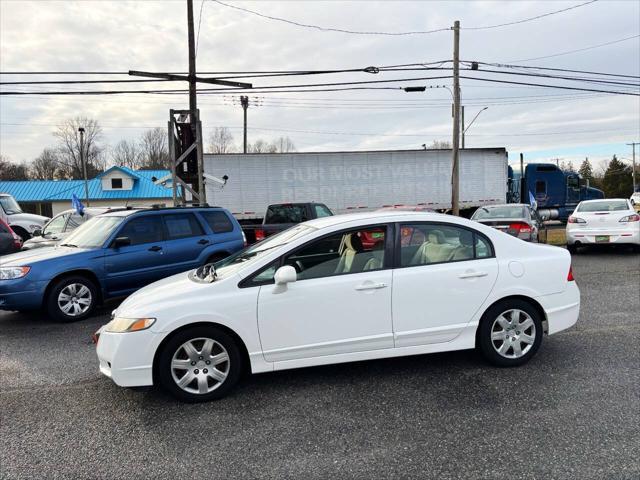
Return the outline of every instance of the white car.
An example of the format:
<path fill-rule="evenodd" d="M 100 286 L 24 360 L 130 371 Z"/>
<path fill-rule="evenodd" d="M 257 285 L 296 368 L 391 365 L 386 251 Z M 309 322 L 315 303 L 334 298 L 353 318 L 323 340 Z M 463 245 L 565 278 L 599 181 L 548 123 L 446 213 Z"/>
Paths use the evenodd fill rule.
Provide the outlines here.
<path fill-rule="evenodd" d="M 203 401 L 221 397 L 229 392 L 244 370 L 256 373 L 318 365 L 476 348 L 491 362 L 500 366 L 515 366 L 527 362 L 540 347 L 544 333 L 554 334 L 577 323 L 581 295 L 572 275 L 569 252 L 557 247 L 527 243 L 481 224 L 453 216 L 420 212 L 372 212 L 321 218 L 297 225 L 210 267 L 182 273 L 147 286 L 126 299 L 113 314 L 113 319 L 97 332 L 97 353 L 101 372 L 123 387 L 159 384 L 183 401 Z"/>
<path fill-rule="evenodd" d="M 597 244 L 626 244 L 633 245 L 636 249 L 640 249 L 640 216 L 635 211 L 629 200 L 625 199 L 603 199 L 584 201 L 580 202 L 568 220 L 566 228 L 566 235 L 567 247 L 571 253 L 577 253 L 578 247 Z"/>
<path fill-rule="evenodd" d="M 634 206 L 635 208 L 636 205 L 640 206 L 640 192 L 634 192 L 629 199 L 633 207 Z"/>

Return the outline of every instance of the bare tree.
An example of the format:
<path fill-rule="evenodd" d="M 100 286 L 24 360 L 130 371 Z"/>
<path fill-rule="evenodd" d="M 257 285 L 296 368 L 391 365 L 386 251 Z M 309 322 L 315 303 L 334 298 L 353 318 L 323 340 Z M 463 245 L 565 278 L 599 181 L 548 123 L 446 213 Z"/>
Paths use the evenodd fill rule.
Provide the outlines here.
<path fill-rule="evenodd" d="M 18 163 L 12 162 L 8 157 L 0 155 L 0 179 L 5 180 L 29 180 L 29 171 L 28 166 L 26 162 Z"/>
<path fill-rule="evenodd" d="M 434 149 L 450 149 L 452 148 L 452 144 L 448 141 L 444 141 L 434 140 L 431 145 L 423 145 L 424 148 L 429 150 Z"/>
<path fill-rule="evenodd" d="M 132 169 L 138 169 L 142 167 L 143 159 L 141 150 L 138 144 L 134 142 L 125 140 L 121 140 L 111 149 L 111 160 L 116 165 L 128 167 Z"/>
<path fill-rule="evenodd" d="M 292 140 L 288 137 L 281 137 L 275 140 L 274 142 L 277 152 L 282 153 L 295 152 L 296 148 Z"/>
<path fill-rule="evenodd" d="M 248 152 L 253 153 L 277 153 L 277 147 L 275 143 L 270 143 L 262 139 L 258 139 L 252 144 L 248 145 Z"/>
<path fill-rule="evenodd" d="M 86 160 L 88 178 L 92 178 L 103 170 L 106 164 L 102 149 L 99 145 L 103 131 L 96 120 L 78 116 L 59 125 L 53 134 L 58 140 L 58 151 L 62 165 L 60 171 L 61 175 L 67 178 L 78 179 L 83 178 L 82 158 Z M 79 128 L 84 128 L 84 137 L 82 141 Z"/>
<path fill-rule="evenodd" d="M 140 141 L 140 147 L 142 159 L 141 162 L 141 168 L 148 169 L 170 169 L 170 157 L 168 147 L 168 134 L 164 129 L 158 127 L 148 130 L 144 133 Z"/>
<path fill-rule="evenodd" d="M 30 165 L 30 175 L 32 179 L 47 180 L 55 179 L 61 166 L 58 153 L 54 148 L 45 148 L 41 153 Z"/>
<path fill-rule="evenodd" d="M 209 140 L 209 148 L 211 153 L 218 154 L 231 153 L 235 151 L 234 140 L 232 134 L 227 127 L 216 127 L 211 134 Z"/>

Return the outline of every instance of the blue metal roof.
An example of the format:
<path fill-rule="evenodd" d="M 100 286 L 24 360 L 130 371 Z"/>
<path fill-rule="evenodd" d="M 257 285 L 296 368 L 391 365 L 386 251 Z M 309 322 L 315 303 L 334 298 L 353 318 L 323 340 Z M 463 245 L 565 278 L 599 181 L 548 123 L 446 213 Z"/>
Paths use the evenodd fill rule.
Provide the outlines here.
<path fill-rule="evenodd" d="M 172 190 L 161 185 L 156 185 L 152 182 L 169 174 L 169 170 L 132 170 L 125 167 L 113 167 L 101 175 L 88 181 L 89 193 L 90 200 L 116 200 L 139 199 L 164 199 L 172 197 Z M 19 202 L 44 202 L 69 200 L 74 193 L 81 199 L 85 199 L 84 180 L 30 180 L 28 181 L 0 181 L 0 193 L 9 193 Z M 132 190 L 103 190 L 100 176 L 115 168 L 135 178 Z"/>

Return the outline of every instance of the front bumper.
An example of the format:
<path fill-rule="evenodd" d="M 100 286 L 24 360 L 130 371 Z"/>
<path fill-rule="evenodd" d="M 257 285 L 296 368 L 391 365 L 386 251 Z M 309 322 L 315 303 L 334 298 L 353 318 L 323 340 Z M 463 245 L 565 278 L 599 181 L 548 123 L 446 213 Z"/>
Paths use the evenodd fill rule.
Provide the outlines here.
<path fill-rule="evenodd" d="M 101 373 L 110 378 L 118 385 L 123 387 L 148 386 L 153 384 L 153 362 L 155 353 L 163 337 L 162 334 L 154 333 L 149 330 L 123 333 L 100 332 L 97 344 L 97 354 Z"/>
<path fill-rule="evenodd" d="M 46 282 L 42 281 L 35 282 L 28 279 L 28 273 L 27 276 L 18 279 L 4 280 L 0 280 L 0 310 L 29 310 L 41 308 Z"/>
<path fill-rule="evenodd" d="M 580 291 L 575 281 L 567 282 L 567 287 L 564 292 L 555 294 L 538 297 L 536 299 L 544 309 L 547 318 L 548 328 L 547 334 L 551 335 L 567 329 L 576 324 L 579 316 L 580 304 Z"/>
<path fill-rule="evenodd" d="M 566 240 L 568 245 L 581 244 L 587 245 L 604 244 L 640 244 L 640 226 L 637 222 L 633 222 L 629 228 L 619 229 L 605 229 L 583 228 L 574 228 L 566 230 Z M 604 236 L 610 237 L 608 242 L 602 242 L 596 241 L 596 237 L 601 237 Z"/>

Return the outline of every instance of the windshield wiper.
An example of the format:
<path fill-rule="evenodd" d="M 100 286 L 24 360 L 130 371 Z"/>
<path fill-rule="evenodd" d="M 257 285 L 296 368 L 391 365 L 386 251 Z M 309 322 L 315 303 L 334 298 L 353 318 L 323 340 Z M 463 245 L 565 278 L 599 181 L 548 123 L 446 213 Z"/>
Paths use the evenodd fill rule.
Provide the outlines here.
<path fill-rule="evenodd" d="M 78 246 L 74 244 L 66 243 L 62 243 L 64 244 L 60 244 L 60 246 L 64 246 L 74 248 L 78 248 Z"/>

